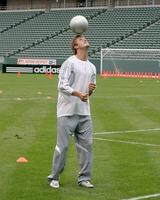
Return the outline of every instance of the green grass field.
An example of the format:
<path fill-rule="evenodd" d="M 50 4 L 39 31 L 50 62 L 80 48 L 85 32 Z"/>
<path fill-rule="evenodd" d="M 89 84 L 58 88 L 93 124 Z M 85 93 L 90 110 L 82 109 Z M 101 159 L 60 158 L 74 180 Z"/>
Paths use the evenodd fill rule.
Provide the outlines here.
<path fill-rule="evenodd" d="M 71 138 L 71 142 L 68 154 L 66 166 L 65 170 L 61 176 L 61 186 L 59 190 L 55 190 L 49 187 L 46 176 L 50 173 L 52 159 L 52 155 L 56 140 L 56 115 L 57 87 L 57 76 L 54 76 L 52 80 L 43 75 L 22 75 L 18 77 L 14 74 L 0 74 L 0 180 L 0 200 L 119 200 L 160 193 L 160 80 L 150 79 L 102 78 L 97 76 L 97 92 L 91 97 L 92 117 L 94 125 L 94 140 L 93 147 L 94 151 L 93 176 L 94 189 L 87 189 L 77 186 L 77 179 L 79 167 L 73 138 Z M 30 162 L 23 164 L 16 163 L 16 160 L 23 154 Z M 160 199 L 160 195 L 156 197 L 148 199 Z"/>

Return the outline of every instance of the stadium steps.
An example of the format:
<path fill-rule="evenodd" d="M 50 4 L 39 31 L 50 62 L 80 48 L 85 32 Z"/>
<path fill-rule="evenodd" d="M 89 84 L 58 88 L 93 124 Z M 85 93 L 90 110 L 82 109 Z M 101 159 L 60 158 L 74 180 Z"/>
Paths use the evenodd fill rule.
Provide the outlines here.
<path fill-rule="evenodd" d="M 159 19 L 160 7 L 141 8 L 118 8 L 106 10 L 102 13 L 96 16 L 95 13 L 100 10 L 88 9 L 73 10 L 53 11 L 47 14 L 41 16 L 22 24 L 23 25 L 15 27 L 15 32 L 12 30 L 6 32 L 6 36 L 1 43 L 4 48 L 0 48 L 0 55 L 10 52 L 11 55 L 7 55 L 14 57 L 43 57 L 47 58 L 51 57 L 60 58 L 65 58 L 72 54 L 71 49 L 69 43 L 71 39 L 75 34 L 70 30 L 68 28 L 65 32 L 63 29 L 64 27 L 68 27 L 69 21 L 73 16 L 80 14 L 86 16 L 90 16 L 92 20 L 90 20 L 89 25 L 89 29 L 87 33 L 85 33 L 91 45 L 90 49 L 90 57 L 97 58 L 97 60 L 100 56 L 100 51 L 101 47 L 113 47 L 117 45 L 117 48 L 120 48 L 120 46 L 124 41 L 129 40 L 134 36 L 151 29 L 151 34 L 156 37 L 155 35 L 160 32 L 155 30 L 152 33 L 152 29 L 156 23 L 158 23 Z M 22 47 L 26 47 L 25 51 Z M 14 40 L 12 44 L 11 37 L 13 41 Z M 19 37 L 21 39 L 19 42 Z"/>
<path fill-rule="evenodd" d="M 160 32 L 160 28 L 159 30 L 160 24 L 160 19 L 150 25 L 150 26 L 145 29 L 143 29 L 135 34 L 131 37 L 127 38 L 123 41 L 122 41 L 118 44 L 115 45 L 115 48 L 133 48 L 154 49 L 160 49 L 160 38 L 159 40 Z"/>
<path fill-rule="evenodd" d="M 47 14 L 43 16 L 43 19 L 40 15 L 39 19 L 32 20 L 27 23 L 27 22 L 23 25 L 22 23 L 22 25 L 7 33 L 8 35 L 5 36 L 2 41 L 1 45 L 2 47 L 0 53 L 1 55 L 1 52 L 6 53 L 8 53 L 8 49 L 10 49 L 13 51 L 19 50 L 23 49 L 21 48 L 27 46 L 27 50 L 29 46 L 34 46 L 35 41 L 44 41 L 45 38 L 42 37 L 46 37 L 47 40 L 49 36 L 49 33 L 52 33 L 52 31 L 57 32 L 62 32 L 61 30 L 64 26 L 68 25 L 68 21 L 66 24 L 66 20 L 69 21 L 71 16 L 66 13 L 70 13 L 70 11 L 63 11 L 61 10 L 60 12 L 58 11 L 46 13 Z M 96 9 L 92 11 L 86 10 L 79 10 L 79 13 L 75 10 L 71 11 L 72 16 L 76 15 L 76 14 L 81 14 L 88 15 L 88 13 L 92 13 L 96 11 L 98 11 L 98 9 Z M 6 43 L 8 42 L 2 42 L 6 40 L 7 38 L 9 44 Z M 10 38 L 14 38 L 14 40 L 10 40 Z M 20 42 L 19 43 L 19 38 L 21 38 Z"/>
<path fill-rule="evenodd" d="M 160 14 L 159 17 L 157 16 L 153 19 L 149 21 L 145 21 L 145 23 L 138 27 L 130 31 L 125 33 L 124 35 L 120 35 L 120 37 L 118 37 L 110 42 L 102 44 L 102 45 L 95 48 L 90 51 L 89 54 L 90 57 L 97 57 L 97 53 L 99 58 L 100 56 L 101 47 L 102 48 L 129 48 L 127 47 L 131 48 L 131 44 L 128 41 L 131 39 L 129 38 L 133 38 L 133 42 L 132 44 L 133 48 L 142 48 L 142 38 L 138 39 L 140 40 L 134 38 L 135 34 L 136 36 L 138 35 L 139 37 L 139 33 L 142 33 L 142 35 L 147 28 L 147 31 L 149 27 L 151 28 L 159 22 L 160 22 Z M 128 39 L 127 42 L 128 46 L 126 45 L 118 45 L 121 43 L 123 44 L 123 41 L 126 41 L 126 39 Z M 157 34 L 156 41 L 159 45 L 160 41 L 158 42 L 157 38 L 158 38 L 160 34 L 160 30 Z M 143 40 L 143 43 L 146 44 L 146 36 Z M 151 34 L 149 34 L 148 37 L 151 38 Z M 155 34 L 153 34 L 152 39 L 153 41 L 153 36 L 155 36 Z M 153 42 L 154 44 L 156 43 L 154 42 Z M 146 48 L 148 48 L 147 46 Z M 160 49 L 160 46 L 159 47 Z"/>
<path fill-rule="evenodd" d="M 1 29 L 0 32 L 0 33 L 4 33 L 4 32 L 8 31 L 8 30 L 20 25 L 23 23 L 25 23 L 25 22 L 34 18 L 40 15 L 44 14 L 44 11 L 38 11 L 40 12 L 35 12 L 32 14 L 27 16 L 23 16 L 23 12 L 21 18 L 22 19 L 15 19 L 15 21 Z M 5 20 L 7 20 L 6 18 Z"/>
<path fill-rule="evenodd" d="M 18 48 L 18 49 L 11 52 L 8 52 L 6 55 L 6 57 L 14 56 L 15 55 L 23 52 L 38 45 L 47 41 L 55 37 L 57 37 L 62 34 L 63 35 L 64 33 L 69 31 L 71 29 L 69 28 L 71 27 L 68 26 L 64 27 L 60 30 L 45 36 L 37 40 L 36 41 L 21 47 L 22 48 Z M 100 10 L 99 10 L 93 13 L 88 16 L 86 16 L 87 20 L 90 21 L 94 19 L 98 16 L 99 16 L 105 12 L 106 12 L 106 9 L 102 9 Z"/>

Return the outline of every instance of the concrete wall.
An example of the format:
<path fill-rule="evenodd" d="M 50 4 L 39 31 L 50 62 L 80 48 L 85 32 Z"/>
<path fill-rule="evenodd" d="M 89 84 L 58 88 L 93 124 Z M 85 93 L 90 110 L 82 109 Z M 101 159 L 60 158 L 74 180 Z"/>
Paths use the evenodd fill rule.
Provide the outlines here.
<path fill-rule="evenodd" d="M 48 8 L 55 8 L 72 7 L 77 7 L 79 5 L 78 1 L 72 0 L 65 0 L 67 1 L 61 0 L 8 0 L 7 5 L 9 10 L 10 9 L 17 9 L 15 8 L 22 9 L 30 9 L 43 8 L 47 9 Z M 64 3 L 65 1 L 65 5 Z"/>
<path fill-rule="evenodd" d="M 8 9 L 22 9 L 41 8 L 48 8 L 53 7 L 51 8 L 75 7 L 80 7 L 80 4 L 81 0 L 7 0 L 7 3 Z M 88 0 L 88 7 L 94 6 L 106 6 L 111 5 L 112 7 L 116 6 L 139 5 L 149 5 L 153 4 L 160 5 L 160 0 L 151 0 L 153 1 L 145 0 Z M 65 1 L 65 6 L 64 4 Z"/>
<path fill-rule="evenodd" d="M 8 0 L 7 3 L 8 9 L 16 9 L 14 8 L 22 9 L 41 8 L 47 8 L 48 4 L 49 4 L 49 0 Z"/>
<path fill-rule="evenodd" d="M 46 8 L 61 8 L 68 7 L 66 8 L 73 7 L 80 7 L 82 6 L 80 2 L 82 1 L 78 0 L 45 0 L 8 0 L 7 3 L 8 9 L 23 9 Z M 88 6 L 107 6 L 109 1 L 111 1 L 112 2 L 114 0 L 94 0 L 90 1 L 88 0 Z M 64 3 L 65 1 L 65 5 Z M 85 7 L 85 4 L 84 5 Z"/>
<path fill-rule="evenodd" d="M 31 0 L 8 0 L 7 3 L 8 10 L 9 9 L 17 9 L 15 8 L 22 9 L 29 9 L 31 6 Z"/>
<path fill-rule="evenodd" d="M 32 5 L 31 3 L 32 8 L 48 8 L 49 7 L 48 3 L 49 4 L 48 0 L 32 0 Z"/>

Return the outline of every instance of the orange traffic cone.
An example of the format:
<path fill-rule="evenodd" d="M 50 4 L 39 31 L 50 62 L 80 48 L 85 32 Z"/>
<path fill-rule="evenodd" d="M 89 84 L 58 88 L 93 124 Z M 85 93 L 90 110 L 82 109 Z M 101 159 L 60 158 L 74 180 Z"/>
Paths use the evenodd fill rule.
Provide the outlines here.
<path fill-rule="evenodd" d="M 18 163 L 27 163 L 29 161 L 24 157 L 23 156 L 19 157 L 16 161 Z"/>
<path fill-rule="evenodd" d="M 21 76 L 21 72 L 19 70 L 17 73 L 17 77 L 20 77 Z"/>
<path fill-rule="evenodd" d="M 53 74 L 51 72 L 49 75 L 49 79 L 52 80 L 53 76 Z"/>

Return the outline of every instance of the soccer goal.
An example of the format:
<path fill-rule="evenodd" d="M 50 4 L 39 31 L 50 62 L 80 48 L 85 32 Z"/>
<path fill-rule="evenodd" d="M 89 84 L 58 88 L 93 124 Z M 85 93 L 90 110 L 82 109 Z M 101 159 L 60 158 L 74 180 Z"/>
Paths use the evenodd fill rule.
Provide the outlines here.
<path fill-rule="evenodd" d="M 104 71 L 123 72 L 148 72 L 159 73 L 160 71 L 160 49 L 119 49 L 107 48 L 103 49 L 102 47 L 101 52 L 101 58 L 100 73 L 103 73 Z"/>

